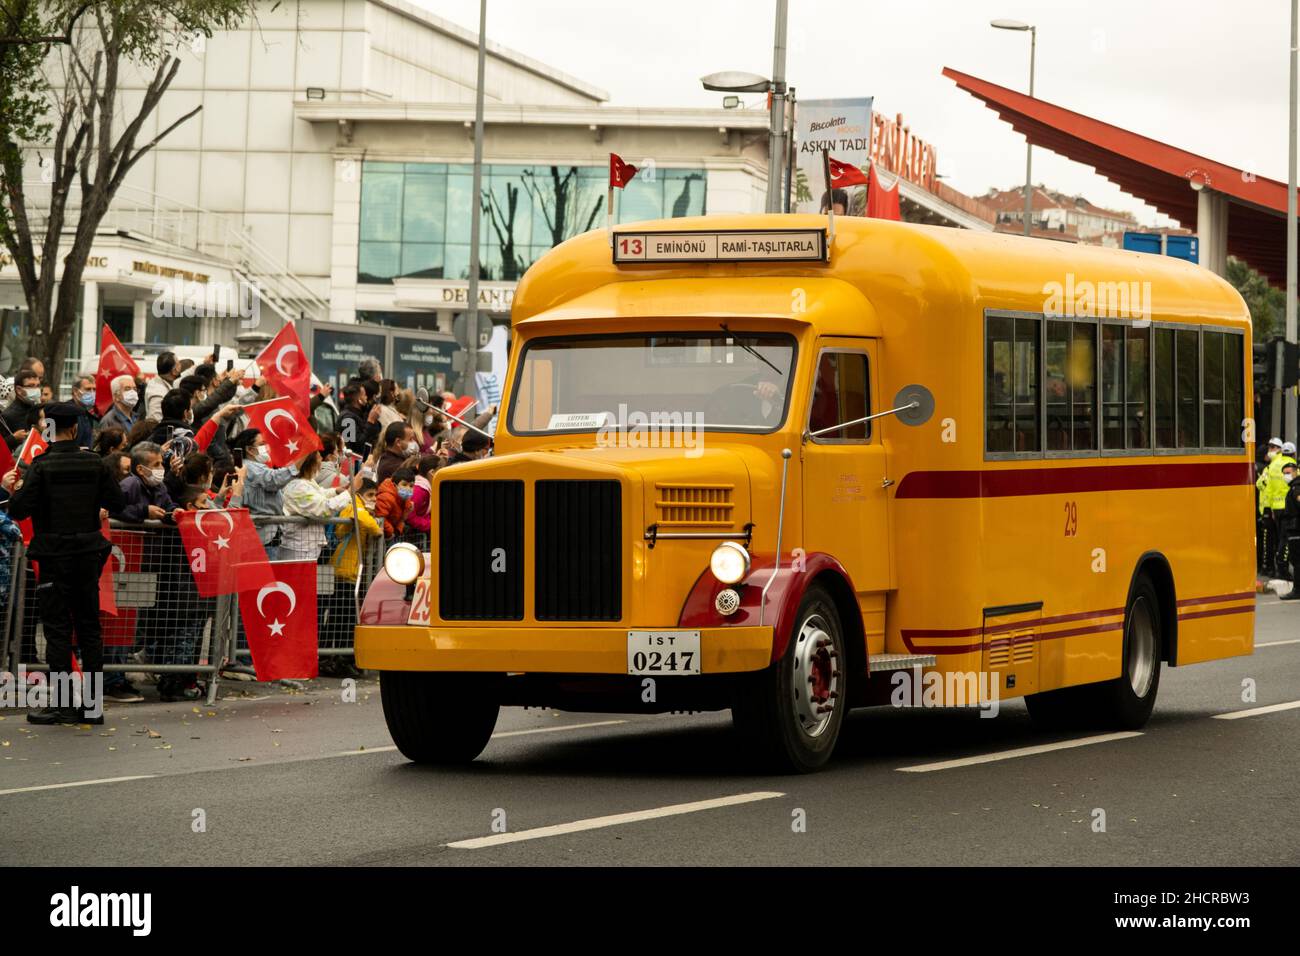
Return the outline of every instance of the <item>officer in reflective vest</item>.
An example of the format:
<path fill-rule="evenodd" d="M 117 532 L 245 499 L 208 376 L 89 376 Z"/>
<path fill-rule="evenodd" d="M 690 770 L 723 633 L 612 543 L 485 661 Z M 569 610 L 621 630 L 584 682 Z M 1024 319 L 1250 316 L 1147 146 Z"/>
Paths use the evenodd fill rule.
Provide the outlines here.
<path fill-rule="evenodd" d="M 1287 441 L 1281 445 L 1281 451 L 1270 465 L 1277 463 L 1277 478 L 1270 477 L 1269 487 L 1275 525 L 1278 530 L 1276 549 L 1275 569 L 1278 577 L 1290 580 L 1290 567 L 1288 549 L 1288 536 L 1283 533 L 1283 517 L 1285 510 L 1289 484 L 1285 479 L 1285 468 L 1296 465 L 1296 446 L 1293 442 Z"/>
<path fill-rule="evenodd" d="M 1273 577 L 1278 534 L 1272 503 L 1272 493 L 1270 489 L 1270 477 L 1275 473 L 1280 479 L 1281 471 L 1281 463 L 1274 464 L 1281 452 L 1282 439 L 1275 437 L 1269 441 L 1265 457 L 1266 462 L 1257 479 L 1257 504 L 1259 515 L 1259 535 L 1260 541 L 1259 572 L 1267 577 Z"/>
<path fill-rule="evenodd" d="M 47 406 L 44 416 L 53 422 L 55 441 L 30 465 L 21 480 L 16 468 L 2 477 L 3 486 L 12 493 L 8 511 L 15 520 L 31 518 L 34 532 L 27 556 L 37 564 L 37 597 L 46 640 L 46 660 L 50 673 L 51 706 L 27 714 L 28 722 L 38 724 L 73 723 L 102 723 L 103 651 L 99 614 L 99 577 L 112 546 L 101 532 L 101 509 L 119 511 L 125 502 L 118 484 L 97 454 L 79 449 L 77 439 L 80 410 L 69 402 Z M 82 656 L 83 680 L 76 682 L 79 693 L 73 694 L 72 642 L 74 633 Z"/>

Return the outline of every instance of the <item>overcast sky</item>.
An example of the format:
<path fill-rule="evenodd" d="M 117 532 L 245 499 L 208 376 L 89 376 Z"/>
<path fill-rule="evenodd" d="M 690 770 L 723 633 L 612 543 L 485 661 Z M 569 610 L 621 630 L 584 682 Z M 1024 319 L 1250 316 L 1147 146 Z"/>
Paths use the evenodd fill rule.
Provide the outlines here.
<path fill-rule="evenodd" d="M 955 187 L 970 194 L 1024 183 L 1024 141 L 991 111 L 940 75 L 945 65 L 1018 90 L 1027 90 L 1029 35 L 991 29 L 987 21 L 998 16 L 1023 20 L 1038 26 L 1037 97 L 1237 167 L 1286 181 L 1289 5 L 1282 0 L 1002 0 L 790 0 L 787 73 L 802 99 L 874 95 L 876 109 L 889 116 L 902 113 L 914 132 L 937 147 L 940 173 Z M 609 91 L 612 105 L 720 106 L 720 95 L 701 90 L 698 77 L 727 68 L 771 75 L 774 0 L 656 0 L 646 3 L 597 0 L 488 0 L 488 37 Z M 1156 222 L 1156 213 L 1080 164 L 1036 148 L 1033 179 L 1113 208 L 1133 210 L 1143 222 Z M 479 0 L 415 0 L 419 5 L 472 30 L 477 28 Z"/>

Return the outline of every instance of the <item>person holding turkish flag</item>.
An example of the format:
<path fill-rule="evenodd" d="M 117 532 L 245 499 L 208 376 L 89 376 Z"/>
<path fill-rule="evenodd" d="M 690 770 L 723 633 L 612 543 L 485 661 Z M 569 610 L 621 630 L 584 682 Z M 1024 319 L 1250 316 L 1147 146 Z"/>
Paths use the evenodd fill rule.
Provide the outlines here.
<path fill-rule="evenodd" d="M 261 374 L 280 396 L 291 398 L 302 411 L 305 416 L 310 415 L 310 388 L 311 370 L 304 349 L 293 325 L 287 322 L 263 351 L 257 356 L 256 361 Z"/>
<path fill-rule="evenodd" d="M 34 459 L 44 453 L 48 449 L 49 444 L 41 433 L 41 429 L 33 427 L 24 442 L 19 457 L 20 464 L 30 465 Z"/>
<path fill-rule="evenodd" d="M 243 410 L 248 419 L 249 427 L 257 429 L 266 444 L 269 467 L 277 469 L 285 467 L 322 448 L 320 440 L 308 421 L 307 415 L 291 397 L 282 397 L 245 406 Z"/>
<path fill-rule="evenodd" d="M 317 603 L 317 567 L 314 561 L 291 561 L 271 564 L 276 580 L 263 586 L 239 591 L 239 608 L 257 679 L 261 681 L 316 678 L 318 673 Z"/>
<path fill-rule="evenodd" d="M 140 367 L 130 356 L 110 327 L 106 324 L 102 328 L 99 362 L 95 377 L 95 404 L 98 415 L 102 418 L 114 403 L 111 385 L 114 378 L 125 375 L 137 380 L 141 377 Z"/>
<path fill-rule="evenodd" d="M 274 582 L 275 576 L 248 509 L 201 509 L 177 513 L 176 522 L 184 550 L 200 597 L 207 598 L 263 587 Z"/>

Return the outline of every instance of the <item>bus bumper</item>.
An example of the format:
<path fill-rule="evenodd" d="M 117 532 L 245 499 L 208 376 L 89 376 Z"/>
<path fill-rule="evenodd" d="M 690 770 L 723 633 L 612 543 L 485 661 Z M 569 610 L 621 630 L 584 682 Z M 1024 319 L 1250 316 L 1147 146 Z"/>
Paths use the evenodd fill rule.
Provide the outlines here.
<path fill-rule="evenodd" d="M 628 671 L 628 628 L 555 628 L 427 627 L 402 625 L 358 626 L 355 631 L 355 654 L 357 667 L 374 670 L 452 672 L 511 672 L 627 675 Z M 771 661 L 773 630 L 770 626 L 700 628 L 701 675 L 755 671 L 765 669 Z"/>

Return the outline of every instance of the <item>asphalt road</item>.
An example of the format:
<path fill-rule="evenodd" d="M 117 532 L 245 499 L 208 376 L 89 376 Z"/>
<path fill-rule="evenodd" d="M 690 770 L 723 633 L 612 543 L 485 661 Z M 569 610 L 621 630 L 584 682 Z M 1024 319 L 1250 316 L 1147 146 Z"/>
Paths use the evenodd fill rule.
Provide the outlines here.
<path fill-rule="evenodd" d="M 360 681 L 356 703 L 343 702 L 338 680 L 317 680 L 303 693 L 272 685 L 225 683 L 216 706 L 150 703 L 110 706 L 103 728 L 33 728 L 14 711 L 0 712 L 0 856 L 6 865 L 268 865 L 272 864 L 427 865 L 934 864 L 1293 865 L 1300 861 L 1300 605 L 1260 597 L 1255 656 L 1164 671 L 1155 715 L 1142 733 L 1129 736 L 1049 735 L 1034 730 L 1020 702 L 1007 702 L 995 720 L 971 712 L 874 709 L 851 714 L 830 767 L 811 776 L 755 776 L 738 763 L 727 714 L 616 717 L 509 708 L 483 756 L 470 768 L 452 771 L 415 767 L 394 751 L 384 727 L 376 680 Z M 1283 704 L 1298 705 L 1225 720 L 1218 716 Z M 1241 701 L 1246 677 L 1257 685 L 1257 701 Z"/>

